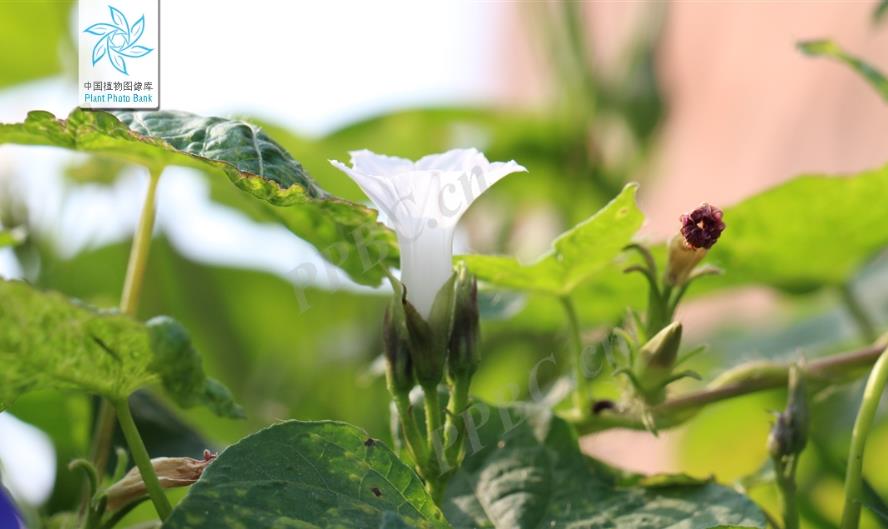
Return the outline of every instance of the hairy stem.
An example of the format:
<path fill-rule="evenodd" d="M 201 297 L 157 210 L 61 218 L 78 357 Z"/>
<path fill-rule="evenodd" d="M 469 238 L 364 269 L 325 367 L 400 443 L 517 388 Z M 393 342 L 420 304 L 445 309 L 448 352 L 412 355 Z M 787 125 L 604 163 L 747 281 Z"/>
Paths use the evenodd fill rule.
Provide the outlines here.
<path fill-rule="evenodd" d="M 399 419 L 406 445 L 413 456 L 415 465 L 419 471 L 419 474 L 424 477 L 426 473 L 428 454 L 422 437 L 413 414 L 411 405 L 408 394 L 403 392 L 392 392 L 394 401 L 399 415 Z"/>
<path fill-rule="evenodd" d="M 161 520 L 166 520 L 171 513 L 172 508 L 161 486 L 158 478 L 151 463 L 150 457 L 140 436 L 134 421 L 127 400 L 122 400 L 114 404 L 120 426 L 130 450 L 133 460 L 139 471 L 150 497 Z"/>
<path fill-rule="evenodd" d="M 859 411 L 853 428 L 844 487 L 845 499 L 840 529 L 857 529 L 861 512 L 862 480 L 862 472 L 865 444 L 882 395 L 888 382 L 888 349 L 883 352 L 876 363 L 867 381 Z"/>
<path fill-rule="evenodd" d="M 156 191 L 162 169 L 153 167 L 149 172 L 149 185 L 143 204 L 139 222 L 130 251 L 125 281 L 119 307 L 124 314 L 135 316 L 137 309 L 146 267 L 154 225 L 156 204 Z M 105 474 L 113 436 L 115 415 L 114 408 L 108 401 L 102 398 L 95 427 L 90 454 L 90 458 L 100 474 Z"/>
<path fill-rule="evenodd" d="M 651 412 L 659 429 L 666 429 L 683 423 L 706 405 L 760 391 L 780 388 L 787 384 L 791 364 L 771 362 L 751 362 L 728 371 L 704 389 L 671 398 L 652 408 Z M 861 376 L 880 356 L 885 349 L 882 345 L 874 346 L 817 359 L 801 366 L 804 377 L 812 383 L 836 384 L 843 383 Z M 616 427 L 644 429 L 642 419 L 638 414 L 606 411 L 600 414 L 584 417 L 571 413 L 565 413 L 563 417 L 574 424 L 581 433 L 590 433 Z"/>
<path fill-rule="evenodd" d="M 672 285 L 664 284 L 661 291 L 657 292 L 652 289 L 649 295 L 647 325 L 645 341 L 652 338 L 661 330 L 671 323 L 672 313 L 670 310 L 670 300 L 672 292 Z"/>
<path fill-rule="evenodd" d="M 588 401 L 586 393 L 586 378 L 583 369 L 583 350 L 581 332 L 578 317 L 573 302 L 569 296 L 565 296 L 560 299 L 566 315 L 573 354 L 573 362 L 575 382 L 574 399 L 574 408 L 581 418 L 588 415 Z"/>
<path fill-rule="evenodd" d="M 440 435 L 442 428 L 441 420 L 442 410 L 440 406 L 438 393 L 436 384 L 422 385 L 424 393 L 424 402 L 427 440 L 430 460 L 436 458 L 436 437 Z"/>
<path fill-rule="evenodd" d="M 442 410 L 440 405 L 437 384 L 423 384 L 425 417 L 426 422 L 427 448 L 428 452 L 427 465 L 425 473 L 426 488 L 437 504 L 439 500 L 444 478 L 441 471 L 441 463 L 444 456 L 443 447 L 442 422 L 441 423 Z"/>
<path fill-rule="evenodd" d="M 783 509 L 784 529 L 799 529 L 799 515 L 796 490 L 797 491 L 795 478 L 798 459 L 796 454 L 787 464 L 785 469 L 780 467 L 779 463 L 775 460 L 775 466 L 777 470 L 776 480 L 782 503 Z"/>
<path fill-rule="evenodd" d="M 468 406 L 468 396 L 470 384 L 470 376 L 454 378 L 451 385 L 451 392 L 448 404 L 445 425 L 445 452 L 448 464 L 452 467 L 458 466 L 465 430 L 465 422 L 462 418 L 462 414 Z"/>

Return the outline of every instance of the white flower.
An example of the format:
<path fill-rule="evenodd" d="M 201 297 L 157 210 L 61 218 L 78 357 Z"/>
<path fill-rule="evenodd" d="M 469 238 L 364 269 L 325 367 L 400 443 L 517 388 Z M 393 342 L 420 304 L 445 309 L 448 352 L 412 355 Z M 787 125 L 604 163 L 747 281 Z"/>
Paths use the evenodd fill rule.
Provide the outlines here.
<path fill-rule="evenodd" d="M 445 153 L 426 156 L 415 162 L 402 158 L 378 155 L 367 150 L 351 151 L 351 169 L 341 162 L 330 160 L 332 164 L 349 175 L 388 218 L 398 237 L 401 259 L 401 281 L 406 286 L 407 298 L 424 318 L 428 318 L 435 297 L 452 273 L 452 240 L 456 224 L 475 199 L 496 182 L 508 174 L 527 170 L 515 162 L 489 162 L 483 154 L 475 149 L 455 149 Z"/>

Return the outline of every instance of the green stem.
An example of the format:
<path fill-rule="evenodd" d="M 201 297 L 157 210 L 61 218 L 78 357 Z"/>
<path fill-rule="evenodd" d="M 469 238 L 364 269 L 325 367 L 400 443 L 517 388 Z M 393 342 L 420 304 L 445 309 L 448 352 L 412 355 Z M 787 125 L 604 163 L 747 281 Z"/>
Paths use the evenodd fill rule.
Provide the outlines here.
<path fill-rule="evenodd" d="M 426 425 L 426 431 L 430 464 L 435 461 L 436 454 L 435 437 L 442 430 L 441 415 L 442 415 L 437 388 L 437 384 L 422 385 L 424 393 L 424 402 Z"/>
<path fill-rule="evenodd" d="M 124 286 L 119 307 L 122 313 L 132 316 L 136 314 L 147 262 L 154 225 L 156 204 L 156 190 L 163 168 L 150 168 L 149 173 L 149 185 L 143 204 L 139 222 L 131 247 Z M 101 475 L 105 474 L 113 436 L 115 415 L 113 406 L 102 398 L 94 432 L 90 454 L 90 458 Z"/>
<path fill-rule="evenodd" d="M 850 315 L 854 320 L 857 325 L 863 339 L 867 342 L 872 342 L 876 340 L 877 336 L 875 325 L 850 285 L 846 283 L 840 287 L 840 291 L 843 302 Z"/>
<path fill-rule="evenodd" d="M 652 289 L 649 297 L 647 330 L 645 339 L 649 340 L 670 323 L 672 319 L 672 312 L 670 309 L 670 300 L 672 292 L 672 285 L 664 284 L 661 292 L 657 293 Z"/>
<path fill-rule="evenodd" d="M 399 392 L 393 392 L 393 397 L 398 413 L 405 441 L 409 450 L 413 456 L 415 465 L 419 471 L 419 473 L 425 477 L 427 466 L 428 453 L 412 412 L 412 407 L 407 393 Z"/>
<path fill-rule="evenodd" d="M 471 378 L 467 376 L 460 376 L 453 380 L 451 386 L 451 391 L 447 409 L 448 411 L 445 423 L 445 452 L 449 466 L 454 467 L 458 465 L 465 432 L 465 422 L 462 418 L 462 413 L 468 408 L 468 397 Z"/>
<path fill-rule="evenodd" d="M 873 368 L 867 381 L 859 411 L 853 428 L 847 466 L 844 490 L 845 499 L 840 529 L 858 529 L 861 510 L 862 472 L 865 444 L 882 395 L 888 382 L 888 349 L 883 352 Z"/>
<path fill-rule="evenodd" d="M 436 479 L 431 479 L 426 481 L 426 488 L 433 501 L 437 505 L 441 505 L 441 501 L 443 496 L 444 488 L 444 483 Z"/>
<path fill-rule="evenodd" d="M 776 389 L 787 386 L 790 365 L 771 362 L 754 362 L 738 367 L 720 377 L 707 388 L 671 398 L 651 409 L 658 428 L 665 429 L 681 424 L 707 405 L 760 391 Z M 852 380 L 864 373 L 881 355 L 886 347 L 879 345 L 839 354 L 811 361 L 802 366 L 804 376 L 812 383 L 837 384 Z M 591 433 L 611 428 L 626 428 L 643 429 L 644 425 L 639 415 L 631 412 L 609 412 L 583 417 L 568 411 L 561 416 L 573 424 L 581 434 Z"/>
<path fill-rule="evenodd" d="M 172 508 L 161 486 L 153 467 L 148 453 L 136 427 L 127 400 L 122 400 L 115 403 L 115 408 L 120 426 L 133 458 L 135 464 L 139 470 L 149 495 L 161 520 L 166 520 L 171 513 Z"/>
<path fill-rule="evenodd" d="M 560 300 L 564 309 L 567 318 L 569 334 L 572 342 L 574 375 L 575 376 L 574 407 L 581 417 L 588 416 L 588 402 L 586 392 L 586 377 L 583 371 L 583 355 L 582 340 L 579 322 L 573 302 L 569 296 L 562 296 Z"/>
<path fill-rule="evenodd" d="M 438 458 L 445 454 L 439 454 L 439 449 L 443 442 L 442 438 L 437 437 L 442 430 L 441 421 L 442 410 L 440 406 L 437 385 L 438 384 L 423 384 L 426 427 L 428 457 L 425 473 L 426 488 L 437 505 L 441 497 L 442 481 L 441 466 Z"/>
<path fill-rule="evenodd" d="M 797 500 L 797 490 L 795 478 L 798 459 L 798 455 L 793 455 L 785 465 L 779 460 L 781 458 L 775 458 L 774 462 L 776 473 L 776 482 L 781 498 L 783 509 L 784 529 L 799 529 L 799 514 Z"/>

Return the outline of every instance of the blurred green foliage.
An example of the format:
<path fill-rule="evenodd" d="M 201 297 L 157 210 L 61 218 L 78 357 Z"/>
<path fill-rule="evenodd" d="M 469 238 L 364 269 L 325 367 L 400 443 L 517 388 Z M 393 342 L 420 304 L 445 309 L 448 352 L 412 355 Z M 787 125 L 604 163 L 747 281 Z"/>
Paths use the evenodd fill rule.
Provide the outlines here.
<path fill-rule="evenodd" d="M 55 0 L 53 1 L 5 1 L 0 9 L 0 57 L 0 88 L 6 87 L 62 73 L 64 67 L 73 65 L 75 51 L 72 40 L 68 32 L 72 9 L 75 4 L 74 0 Z"/>

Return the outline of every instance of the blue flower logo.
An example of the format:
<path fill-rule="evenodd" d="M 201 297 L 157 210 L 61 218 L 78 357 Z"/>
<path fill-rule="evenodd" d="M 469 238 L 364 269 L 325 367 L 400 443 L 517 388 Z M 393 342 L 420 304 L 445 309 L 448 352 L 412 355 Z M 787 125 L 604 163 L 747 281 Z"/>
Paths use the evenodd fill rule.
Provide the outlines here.
<path fill-rule="evenodd" d="M 125 75 L 128 75 L 125 58 L 139 58 L 148 55 L 153 49 L 137 44 L 144 31 L 145 25 L 144 15 L 130 26 L 124 14 L 114 7 L 109 5 L 112 23 L 96 23 L 85 29 L 84 33 L 100 36 L 92 51 L 92 61 L 93 67 L 106 56 L 114 68 Z"/>

